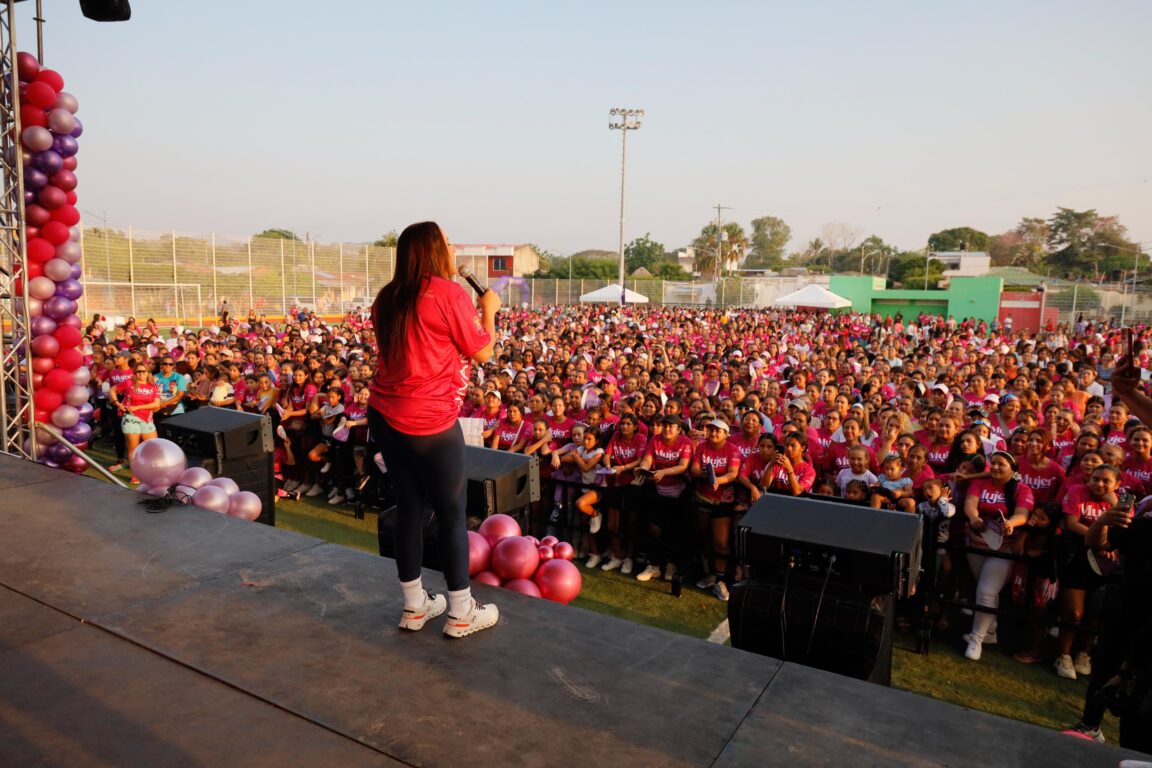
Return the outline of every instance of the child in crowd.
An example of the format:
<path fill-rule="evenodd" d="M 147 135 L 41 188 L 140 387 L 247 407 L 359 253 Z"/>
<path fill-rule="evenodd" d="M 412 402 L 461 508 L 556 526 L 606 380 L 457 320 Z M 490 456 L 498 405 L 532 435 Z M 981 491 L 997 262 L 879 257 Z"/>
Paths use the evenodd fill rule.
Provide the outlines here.
<path fill-rule="evenodd" d="M 843 501 L 847 503 L 859 506 L 867 506 L 869 493 L 869 483 L 863 480 L 856 479 L 847 481 L 844 487 L 843 497 Z"/>
<path fill-rule="evenodd" d="M 848 449 L 847 456 L 848 466 L 837 474 L 836 483 L 840 496 L 845 497 L 848 483 L 855 481 L 862 481 L 866 487 L 870 487 L 878 483 L 878 478 L 868 468 L 871 454 L 866 446 L 856 445 Z M 867 492 L 863 498 L 867 499 Z"/>
<path fill-rule="evenodd" d="M 903 460 L 896 453 L 886 457 L 882 464 L 882 474 L 876 485 L 872 487 L 871 506 L 877 508 L 897 509 L 906 512 L 914 512 L 916 504 L 914 499 L 913 480 L 905 475 L 905 468 Z"/>

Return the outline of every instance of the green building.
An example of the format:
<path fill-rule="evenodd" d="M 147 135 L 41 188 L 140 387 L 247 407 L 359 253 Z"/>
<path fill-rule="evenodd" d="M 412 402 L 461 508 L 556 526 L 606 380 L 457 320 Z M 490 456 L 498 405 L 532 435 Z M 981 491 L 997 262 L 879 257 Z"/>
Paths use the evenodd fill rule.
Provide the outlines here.
<path fill-rule="evenodd" d="M 900 312 L 906 318 L 922 313 L 954 317 L 958 320 L 971 317 L 990 322 L 999 315 L 1003 281 L 1000 276 L 952 277 L 946 290 L 886 290 L 884 278 L 871 276 L 831 275 L 829 289 L 834 293 L 852 301 L 852 311 L 892 316 Z"/>

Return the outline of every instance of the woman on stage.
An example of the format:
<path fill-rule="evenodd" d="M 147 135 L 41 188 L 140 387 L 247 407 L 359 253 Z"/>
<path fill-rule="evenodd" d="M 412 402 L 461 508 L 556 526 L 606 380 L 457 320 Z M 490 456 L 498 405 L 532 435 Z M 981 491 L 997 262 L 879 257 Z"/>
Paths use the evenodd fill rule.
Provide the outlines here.
<path fill-rule="evenodd" d="M 491 357 L 496 339 L 495 318 L 501 299 L 490 289 L 477 298 L 478 315 L 467 292 L 450 279 L 456 272 L 452 249 L 437 223 L 425 222 L 409 225 L 398 238 L 394 279 L 380 290 L 373 305 L 373 323 L 380 354 L 371 387 L 368 416 L 371 435 L 383 454 L 396 495 L 396 562 L 405 601 L 399 627 L 416 631 L 448 609 L 444 635 L 462 637 L 497 624 L 498 608 L 475 601 L 469 587 L 463 435 L 457 421 L 468 380 L 470 361 L 484 363 Z M 428 594 L 421 583 L 423 540 L 428 506 L 436 514 L 439 530 L 439 547 L 449 596 Z"/>

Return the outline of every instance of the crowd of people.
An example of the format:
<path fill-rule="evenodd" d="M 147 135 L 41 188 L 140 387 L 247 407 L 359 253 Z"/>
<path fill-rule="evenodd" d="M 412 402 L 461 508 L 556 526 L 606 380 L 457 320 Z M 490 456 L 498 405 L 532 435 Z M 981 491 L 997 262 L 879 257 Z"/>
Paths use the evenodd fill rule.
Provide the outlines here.
<path fill-rule="evenodd" d="M 721 600 L 742 573 L 732 556 L 732 536 L 741 515 L 766 494 L 810 495 L 922 516 L 933 569 L 919 595 L 939 630 L 965 615 L 947 609 L 952 600 L 971 603 L 971 625 L 962 645 L 965 657 L 976 662 L 1007 620 L 1001 603 L 1012 600 L 1028 618 L 1014 635 L 1014 659 L 1024 665 L 1047 660 L 1060 678 L 1091 677 L 1089 701 L 1075 732 L 1100 740 L 1101 692 L 1152 656 L 1150 651 L 1128 658 L 1133 642 L 1148 644 L 1152 614 L 1152 553 L 1145 527 L 1126 523 L 1148 519 L 1144 501 L 1152 492 L 1152 402 L 1146 397 L 1150 331 L 1085 320 L 1035 331 L 983 320 L 744 309 L 580 306 L 501 310 L 492 360 L 472 367 L 461 418 L 474 419 L 489 448 L 536 455 L 549 486 L 533 523 L 542 527 L 572 513 L 585 523 L 581 554 L 585 567 L 620 572 L 640 580 L 688 578 Z M 152 321 L 108 327 L 96 317 L 87 330 L 103 435 L 117 446 L 118 463 L 170 415 L 208 404 L 272 416 L 283 498 L 321 497 L 336 505 L 352 502 L 374 472 L 367 411 L 376 355 L 369 312 L 359 309 L 332 323 L 295 306 L 281 323 L 250 312 L 244 320 L 226 315 L 211 329 L 162 331 Z M 1104 637 L 1122 625 L 1124 642 Z M 921 618 L 901 616 L 902 629 Z"/>

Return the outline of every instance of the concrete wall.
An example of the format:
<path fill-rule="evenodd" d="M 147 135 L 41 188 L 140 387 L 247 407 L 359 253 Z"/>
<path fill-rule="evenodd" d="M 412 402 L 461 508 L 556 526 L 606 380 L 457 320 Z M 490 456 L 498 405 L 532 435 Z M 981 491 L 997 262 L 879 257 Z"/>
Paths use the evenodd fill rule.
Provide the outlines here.
<path fill-rule="evenodd" d="M 853 301 L 852 311 L 871 313 L 875 312 L 888 316 L 900 313 L 906 317 L 924 312 L 961 319 L 971 317 L 990 321 L 998 316 L 1002 281 L 999 277 L 953 277 L 947 290 L 885 290 L 883 278 L 866 276 L 832 275 L 830 282 L 830 291 Z"/>

